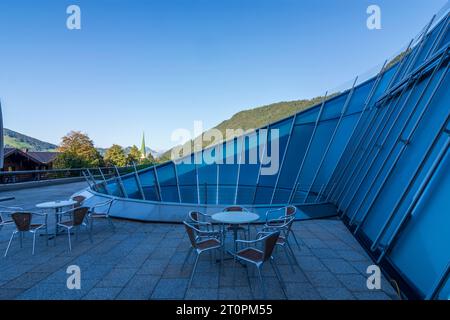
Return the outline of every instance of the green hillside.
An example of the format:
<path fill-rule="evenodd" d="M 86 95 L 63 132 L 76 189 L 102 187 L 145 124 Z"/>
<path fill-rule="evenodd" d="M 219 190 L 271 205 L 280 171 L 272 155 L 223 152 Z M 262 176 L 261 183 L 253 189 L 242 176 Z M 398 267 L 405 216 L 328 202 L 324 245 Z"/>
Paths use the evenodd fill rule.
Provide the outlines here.
<path fill-rule="evenodd" d="M 240 128 L 244 130 L 259 128 L 282 119 L 290 116 L 296 113 L 307 109 L 321 102 L 323 98 L 321 95 L 312 99 L 307 99 L 274 103 L 267 105 L 242 111 L 235 114 L 229 119 L 222 122 L 215 127 L 215 128 L 220 130 L 225 137 L 225 129 L 238 129 Z M 170 160 L 171 149 L 161 156 L 161 160 Z M 203 147 L 208 146 L 204 142 Z M 328 97 L 329 98 L 335 95 L 336 93 Z"/>
<path fill-rule="evenodd" d="M 4 136 L 4 143 L 5 147 L 17 148 L 22 149 L 29 149 L 29 151 L 55 151 L 57 147 L 56 145 L 36 139 L 14 131 L 5 128 L 3 132 Z"/>

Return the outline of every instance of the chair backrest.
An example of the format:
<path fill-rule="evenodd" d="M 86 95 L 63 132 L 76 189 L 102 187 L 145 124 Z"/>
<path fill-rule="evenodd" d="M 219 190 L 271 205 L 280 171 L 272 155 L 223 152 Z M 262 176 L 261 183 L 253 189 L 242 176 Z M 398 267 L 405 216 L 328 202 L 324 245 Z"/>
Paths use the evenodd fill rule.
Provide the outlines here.
<path fill-rule="evenodd" d="M 74 226 L 78 226 L 82 224 L 89 210 L 89 208 L 85 207 L 77 207 L 79 208 L 75 208 L 72 213 L 72 217 L 73 221 L 72 221 Z"/>
<path fill-rule="evenodd" d="M 11 215 L 11 216 L 17 228 L 17 230 L 22 232 L 24 231 L 28 231 L 30 230 L 32 215 L 30 212 L 16 212 Z"/>
<path fill-rule="evenodd" d="M 72 200 L 78 202 L 74 205 L 74 209 L 75 208 L 81 207 L 83 202 L 86 198 L 86 197 L 79 195 L 78 196 L 74 196 L 72 199 Z"/>
<path fill-rule="evenodd" d="M 187 222 L 183 222 L 190 241 L 193 248 L 197 248 L 196 236 L 196 232 L 194 227 L 188 223 Z"/>
<path fill-rule="evenodd" d="M 241 212 L 245 211 L 243 207 L 239 206 L 229 206 L 231 207 L 227 207 L 222 211 L 227 212 Z"/>
<path fill-rule="evenodd" d="M 263 261 L 267 261 L 272 255 L 272 253 L 279 237 L 280 233 L 281 232 L 277 231 L 271 233 L 260 239 L 263 243 Z"/>
<path fill-rule="evenodd" d="M 189 219 L 193 222 L 199 222 L 199 214 L 200 216 L 199 212 L 195 211 L 190 211 L 188 214 Z"/>
<path fill-rule="evenodd" d="M 285 214 L 286 216 L 290 216 L 294 215 L 294 217 L 297 210 L 298 209 L 294 206 L 290 205 L 285 208 Z"/>

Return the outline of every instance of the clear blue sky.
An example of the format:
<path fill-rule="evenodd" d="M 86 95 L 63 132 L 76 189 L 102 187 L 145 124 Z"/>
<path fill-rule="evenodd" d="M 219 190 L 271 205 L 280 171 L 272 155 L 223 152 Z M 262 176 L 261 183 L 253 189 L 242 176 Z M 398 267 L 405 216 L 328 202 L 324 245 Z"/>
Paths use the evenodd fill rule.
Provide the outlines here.
<path fill-rule="evenodd" d="M 202 120 L 208 129 L 241 110 L 274 102 L 298 99 L 319 95 L 382 62 L 406 44 L 447 0 L 372 0 L 331 0 L 311 1 L 289 0 L 191 0 L 127 1 L 123 0 L 45 1 L 1 0 L 0 5 L 0 97 L 2 101 L 5 127 L 54 143 L 59 143 L 61 137 L 72 129 L 88 133 L 98 147 L 107 147 L 114 143 L 124 145 L 139 144 L 144 129 L 149 146 L 158 149 L 171 147 L 170 134 L 176 128 L 192 128 L 194 120 Z M 366 7 L 371 4 L 380 5 L 382 12 L 382 30 L 367 30 L 366 25 Z M 80 5 L 82 13 L 82 29 L 70 31 L 66 27 L 66 7 L 71 4 Z"/>

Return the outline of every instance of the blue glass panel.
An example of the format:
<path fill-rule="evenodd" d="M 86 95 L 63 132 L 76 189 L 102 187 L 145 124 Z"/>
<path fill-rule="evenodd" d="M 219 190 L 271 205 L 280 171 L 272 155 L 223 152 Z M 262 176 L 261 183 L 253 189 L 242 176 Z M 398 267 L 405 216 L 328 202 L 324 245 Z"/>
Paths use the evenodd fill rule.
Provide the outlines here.
<path fill-rule="evenodd" d="M 161 191 L 161 197 L 162 201 L 167 202 L 179 202 L 180 200 L 178 195 L 178 191 L 174 165 L 172 162 L 170 162 L 160 167 L 157 167 L 157 175 Z"/>
<path fill-rule="evenodd" d="M 275 193 L 273 203 L 280 204 L 288 203 L 296 177 L 302 161 L 302 157 L 300 155 L 304 154 L 308 145 L 315 124 L 307 124 L 305 125 L 298 125 L 294 127 L 287 152 L 285 158 L 283 166 L 281 170 L 276 192 Z"/>
<path fill-rule="evenodd" d="M 234 204 L 236 190 L 238 170 L 239 153 L 237 149 L 238 145 L 237 142 L 237 138 L 235 138 L 222 145 L 223 151 L 223 163 L 219 165 L 219 204 Z"/>
<path fill-rule="evenodd" d="M 265 163 L 268 158 L 265 158 L 264 163 L 261 167 L 261 172 L 258 185 L 256 189 L 254 204 L 265 204 L 270 203 L 279 171 L 279 166 L 287 144 L 293 118 L 291 117 L 270 127 L 267 146 L 264 154 L 272 160 L 268 164 Z M 275 151 L 276 147 L 271 141 L 276 139 L 276 135 L 274 130 L 278 130 L 278 152 Z"/>
<path fill-rule="evenodd" d="M 252 204 L 255 193 L 257 179 L 260 167 L 258 146 L 259 142 L 257 133 L 252 133 L 252 134 L 245 136 L 243 140 L 244 142 L 243 150 L 240 158 L 239 179 L 237 197 L 236 204 Z M 264 147 L 264 142 L 261 146 Z"/>
<path fill-rule="evenodd" d="M 122 183 L 127 194 L 129 198 L 138 199 L 142 199 L 142 197 L 136 178 L 134 174 L 122 177 Z"/>
<path fill-rule="evenodd" d="M 447 280 L 444 284 L 442 288 L 438 294 L 437 299 L 442 300 L 450 300 L 450 280 L 448 277 Z"/>
<path fill-rule="evenodd" d="M 118 197 L 124 197 L 124 196 L 118 183 L 117 184 L 117 180 L 114 178 L 109 182 L 108 183 L 108 188 L 109 194 Z"/>
<path fill-rule="evenodd" d="M 298 125 L 300 124 L 313 123 L 317 120 L 317 118 L 320 108 L 321 105 L 319 105 L 315 107 L 307 110 L 297 115 L 295 124 Z"/>
<path fill-rule="evenodd" d="M 431 47 L 439 34 L 440 28 L 435 28 L 432 32 L 428 33 L 427 37 L 424 42 L 422 48 L 418 54 L 415 61 L 414 66 L 412 66 L 411 71 L 415 69 L 423 63 L 426 56 L 429 54 Z"/>
<path fill-rule="evenodd" d="M 176 164 L 177 171 L 178 177 L 178 181 L 180 190 L 181 202 L 186 203 L 198 203 L 197 183 L 196 170 L 196 166 L 194 160 L 194 156 L 193 154 L 185 158 L 178 160 Z"/>
<path fill-rule="evenodd" d="M 139 176 L 146 200 L 157 201 L 159 201 L 159 194 L 157 186 L 154 172 L 154 168 L 150 168 L 143 171 L 139 172 Z"/>
<path fill-rule="evenodd" d="M 362 111 L 362 110 L 367 99 L 375 83 L 375 79 L 366 82 L 355 88 L 352 95 L 347 108 L 346 115 Z"/>
<path fill-rule="evenodd" d="M 203 160 L 203 164 L 198 165 L 198 177 L 199 189 L 200 203 L 205 204 L 216 204 L 217 192 L 217 163 L 206 163 Z M 214 158 L 216 153 L 215 149 L 211 149 L 211 154 Z M 205 151 L 202 156 L 205 157 Z"/>
<path fill-rule="evenodd" d="M 348 95 L 348 92 L 344 94 L 342 94 L 327 101 L 324 106 L 322 115 L 321 116 L 321 121 L 324 121 L 330 119 L 334 119 L 339 117 Z"/>
<path fill-rule="evenodd" d="M 423 197 L 414 211 L 409 221 L 389 254 L 389 258 L 405 277 L 411 281 L 420 291 L 424 296 L 430 293 L 434 286 L 443 274 L 450 259 L 450 250 L 447 249 L 450 242 L 450 216 L 447 211 L 450 206 L 450 198 L 447 191 L 450 190 L 450 176 L 446 170 L 450 165 L 450 158 L 448 154 L 441 164 L 440 168 L 430 183 Z"/>

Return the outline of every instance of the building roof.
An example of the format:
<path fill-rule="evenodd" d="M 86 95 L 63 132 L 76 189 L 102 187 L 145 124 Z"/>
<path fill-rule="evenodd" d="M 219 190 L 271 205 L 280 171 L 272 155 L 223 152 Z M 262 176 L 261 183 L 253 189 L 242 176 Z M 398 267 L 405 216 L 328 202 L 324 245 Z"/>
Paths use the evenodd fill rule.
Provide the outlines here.
<path fill-rule="evenodd" d="M 4 148 L 4 156 L 5 158 L 15 153 L 17 153 L 21 155 L 31 159 L 31 160 L 40 164 L 48 164 L 54 161 L 57 156 L 60 153 L 56 152 L 49 152 L 29 151 L 25 151 L 15 148 Z"/>

